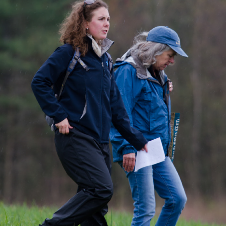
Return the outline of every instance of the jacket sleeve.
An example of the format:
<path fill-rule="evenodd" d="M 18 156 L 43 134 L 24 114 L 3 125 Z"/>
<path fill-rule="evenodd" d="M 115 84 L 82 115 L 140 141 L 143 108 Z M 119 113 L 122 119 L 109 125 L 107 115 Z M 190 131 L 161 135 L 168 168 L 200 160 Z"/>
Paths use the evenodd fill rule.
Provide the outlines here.
<path fill-rule="evenodd" d="M 139 90 L 135 89 L 133 80 L 133 76 L 136 72 L 134 68 L 127 64 L 118 68 L 116 72 L 116 83 L 114 77 L 112 82 L 113 86 L 112 91 L 112 99 L 111 103 L 112 109 L 112 120 L 113 126 L 111 127 L 110 138 L 114 151 L 112 152 L 117 152 L 118 157 L 128 153 L 134 153 L 144 147 L 144 146 L 148 141 L 143 136 L 141 132 L 133 128 L 133 124 L 132 111 L 135 104 L 136 100 Z M 114 155 L 114 161 L 118 161 L 116 156 L 116 159 Z"/>
<path fill-rule="evenodd" d="M 69 45 L 64 45 L 57 48 L 54 52 L 41 67 L 37 72 L 34 77 L 31 83 L 31 86 L 35 96 L 40 106 L 46 115 L 50 116 L 54 119 L 55 123 L 61 122 L 63 120 L 68 116 L 66 112 L 58 102 L 52 89 L 51 90 L 51 86 L 58 80 L 59 76 L 64 76 L 66 72 L 68 65 L 70 61 L 73 56 L 73 48 Z"/>

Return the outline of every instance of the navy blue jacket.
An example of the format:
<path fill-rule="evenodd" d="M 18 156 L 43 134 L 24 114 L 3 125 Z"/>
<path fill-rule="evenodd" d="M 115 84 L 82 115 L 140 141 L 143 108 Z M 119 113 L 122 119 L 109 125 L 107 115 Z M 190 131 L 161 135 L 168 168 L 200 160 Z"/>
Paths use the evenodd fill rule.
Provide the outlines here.
<path fill-rule="evenodd" d="M 140 132 L 130 127 L 129 118 L 126 111 L 119 91 L 115 82 L 113 70 L 110 73 L 108 65 L 108 58 L 105 52 L 101 57 L 98 57 L 92 48 L 91 40 L 89 38 L 89 49 L 86 55 L 80 59 L 89 67 L 89 71 L 87 71 L 78 63 L 69 76 L 66 83 L 59 102 L 57 101 L 51 88 L 52 84 L 56 83 L 60 77 L 64 76 L 69 63 L 73 56 L 74 51 L 71 45 L 67 44 L 57 48 L 55 51 L 42 66 L 35 75 L 31 84 L 33 91 L 41 107 L 45 114 L 53 118 L 56 123 L 60 122 L 66 118 L 69 120 L 70 125 L 76 128 L 82 132 L 91 136 L 100 143 L 108 143 L 111 124 L 112 123 L 126 140 L 132 144 L 137 150 L 141 149 L 147 142 L 147 141 Z"/>

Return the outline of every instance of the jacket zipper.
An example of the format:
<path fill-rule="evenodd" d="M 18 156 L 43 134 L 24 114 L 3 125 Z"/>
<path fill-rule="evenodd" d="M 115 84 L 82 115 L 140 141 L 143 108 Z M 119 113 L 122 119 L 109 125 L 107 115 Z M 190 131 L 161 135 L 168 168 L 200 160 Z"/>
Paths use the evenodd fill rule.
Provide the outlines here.
<path fill-rule="evenodd" d="M 103 89 L 102 91 L 103 87 L 103 83 L 104 69 L 104 65 L 102 60 L 101 66 L 102 64 L 103 74 L 101 78 L 101 123 L 100 132 L 101 130 L 100 135 L 100 141 L 102 141 L 102 130 L 103 130 L 102 126 L 103 120 L 102 115 L 103 111 L 102 106 L 102 95 Z"/>

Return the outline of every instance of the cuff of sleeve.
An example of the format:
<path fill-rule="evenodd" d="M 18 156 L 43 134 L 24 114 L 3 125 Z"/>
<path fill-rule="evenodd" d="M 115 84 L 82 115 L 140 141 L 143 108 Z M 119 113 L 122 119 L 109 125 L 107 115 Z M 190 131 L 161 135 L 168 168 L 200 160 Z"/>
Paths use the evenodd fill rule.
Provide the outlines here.
<path fill-rule="evenodd" d="M 132 146 L 128 146 L 124 148 L 122 152 L 123 155 L 131 153 L 135 153 L 138 151 Z"/>
<path fill-rule="evenodd" d="M 137 150 L 141 150 L 145 145 L 146 143 L 147 145 L 148 141 L 144 136 L 142 140 L 142 136 L 139 141 L 140 143 L 138 147 L 138 145 L 136 146 Z"/>
<path fill-rule="evenodd" d="M 65 113 L 63 114 L 61 114 L 54 117 L 54 123 L 56 124 L 62 121 L 69 116 Z"/>

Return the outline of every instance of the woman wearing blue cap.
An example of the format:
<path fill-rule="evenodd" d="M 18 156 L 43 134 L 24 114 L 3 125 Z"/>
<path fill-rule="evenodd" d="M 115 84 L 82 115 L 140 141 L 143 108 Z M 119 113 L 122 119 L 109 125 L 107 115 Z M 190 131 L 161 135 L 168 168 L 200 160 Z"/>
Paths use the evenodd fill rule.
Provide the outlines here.
<path fill-rule="evenodd" d="M 187 198 L 180 178 L 171 160 L 168 156 L 168 150 L 171 138 L 170 129 L 170 123 L 171 109 L 169 93 L 173 87 L 163 70 L 170 64 L 174 63 L 174 57 L 177 54 L 187 57 L 186 53 L 181 49 L 180 40 L 176 32 L 168 27 L 162 26 L 158 26 L 148 32 L 144 32 L 134 38 L 134 44 L 121 58 L 116 60 L 115 68 L 117 68 L 115 75 L 116 81 L 130 119 L 131 126 L 141 131 L 146 139 L 150 141 L 160 137 L 165 156 L 165 161 L 149 166 L 142 168 L 135 172 L 134 169 L 137 150 L 126 141 L 122 137 L 113 125 L 111 129 L 110 138 L 113 148 L 113 158 L 114 162 L 118 162 L 124 169 L 128 178 L 134 202 L 134 214 L 131 226 L 150 226 L 150 222 L 155 213 L 155 190 L 161 198 L 165 199 L 165 204 L 162 209 L 156 225 L 159 226 L 167 225 L 171 226 L 175 225 L 185 205 Z"/>

